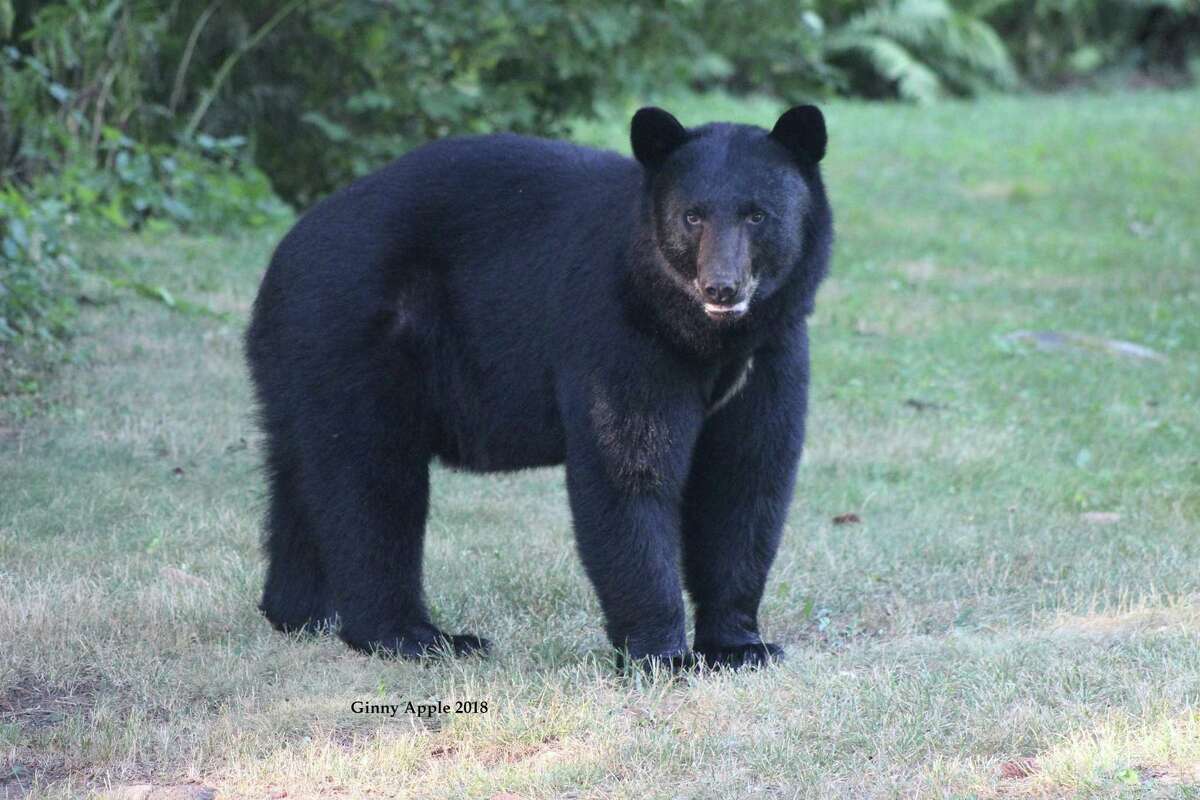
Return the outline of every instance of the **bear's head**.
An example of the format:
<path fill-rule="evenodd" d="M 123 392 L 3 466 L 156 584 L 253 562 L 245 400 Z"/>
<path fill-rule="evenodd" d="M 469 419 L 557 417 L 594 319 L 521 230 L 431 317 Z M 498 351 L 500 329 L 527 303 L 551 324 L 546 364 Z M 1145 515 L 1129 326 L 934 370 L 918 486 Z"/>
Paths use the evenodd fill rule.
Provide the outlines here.
<path fill-rule="evenodd" d="M 784 112 L 770 132 L 758 127 L 717 123 L 688 130 L 667 111 L 652 107 L 640 109 L 631 120 L 632 151 L 645 170 L 648 224 L 664 270 L 677 288 L 692 298 L 714 324 L 729 324 L 749 314 L 783 286 L 793 282 L 803 288 L 805 311 L 811 311 L 812 295 L 824 271 L 828 253 L 830 230 L 829 210 L 818 168 L 828 141 L 823 116 L 815 106 L 803 105 Z"/>

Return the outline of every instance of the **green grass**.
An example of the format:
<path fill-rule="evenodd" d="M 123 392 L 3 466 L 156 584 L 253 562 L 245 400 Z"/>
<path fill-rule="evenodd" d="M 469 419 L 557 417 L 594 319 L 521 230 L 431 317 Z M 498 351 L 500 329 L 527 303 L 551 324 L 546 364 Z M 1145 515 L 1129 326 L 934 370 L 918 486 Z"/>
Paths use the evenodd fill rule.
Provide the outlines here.
<path fill-rule="evenodd" d="M 206 783 L 225 797 L 330 796 L 585 798 L 868 797 L 1200 797 L 1200 290 L 1200 94 L 1002 99 L 929 108 L 831 104 L 827 171 L 841 238 L 813 323 L 813 382 L 809 442 L 785 539 L 763 606 L 765 631 L 790 649 L 786 665 L 759 673 L 625 682 L 610 675 L 598 608 L 575 557 L 559 470 L 490 477 L 437 472 L 429 530 L 428 587 L 435 614 L 449 626 L 492 635 L 498 650 L 491 659 L 425 666 L 359 657 L 329 638 L 296 641 L 272 632 L 254 609 L 263 566 L 256 547 L 263 492 L 238 337 L 257 280 L 279 231 L 214 238 L 130 238 L 94 244 L 129 275 L 240 321 L 180 313 L 148 300 L 105 295 L 85 313 L 73 357 L 32 404 L 27 397 L 4 399 L 0 436 L 0 792 L 62 798 L 129 784 Z M 1044 352 L 1005 337 L 1016 330 L 1049 330 L 1124 339 L 1155 348 L 1167 361 L 1138 360 L 1088 348 Z M 350 701 L 487 700 L 488 714 L 386 719 L 351 715 Z M 691 97 L 669 103 L 687 124 L 728 117 L 770 125 L 780 108 L 771 103 Z M 623 148 L 624 121 L 578 127 L 579 138 Z M 833 525 L 833 515 L 857 512 L 861 524 Z M 1089 512 L 1120 515 L 1102 525 Z"/>

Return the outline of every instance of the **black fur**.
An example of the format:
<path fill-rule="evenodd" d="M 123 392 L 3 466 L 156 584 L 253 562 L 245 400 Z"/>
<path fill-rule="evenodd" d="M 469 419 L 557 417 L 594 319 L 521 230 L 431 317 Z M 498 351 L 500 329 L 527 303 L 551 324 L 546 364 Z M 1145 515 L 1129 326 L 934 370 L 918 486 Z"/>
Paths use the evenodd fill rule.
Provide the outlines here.
<path fill-rule="evenodd" d="M 688 130 L 661 109 L 642 109 L 632 121 L 632 146 L 639 160 L 559 142 L 504 135 L 445 140 L 422 147 L 316 205 L 279 244 L 256 300 L 246 345 L 267 441 L 270 504 L 266 525 L 267 578 L 261 609 L 284 631 L 340 622 L 340 636 L 352 647 L 404 656 L 486 649 L 486 641 L 469 635 L 451 636 L 434 627 L 422 596 L 422 550 L 432 460 L 480 472 L 564 463 L 580 558 L 600 597 L 610 640 L 632 658 L 733 667 L 765 663 L 783 652 L 760 638 L 757 609 L 778 544 L 803 440 L 808 374 L 806 316 L 827 266 L 832 238 L 831 215 L 817 164 L 825 150 L 825 128 L 819 110 L 804 106 L 785 114 L 771 131 L 720 123 Z M 688 651 L 683 588 L 696 603 L 694 654 Z"/>

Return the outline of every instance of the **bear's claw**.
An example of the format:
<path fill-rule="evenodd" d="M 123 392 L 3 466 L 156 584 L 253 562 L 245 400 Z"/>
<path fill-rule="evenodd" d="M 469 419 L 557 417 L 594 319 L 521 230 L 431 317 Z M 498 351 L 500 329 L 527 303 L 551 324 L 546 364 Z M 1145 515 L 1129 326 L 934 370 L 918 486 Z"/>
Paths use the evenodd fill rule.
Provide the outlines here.
<path fill-rule="evenodd" d="M 785 660 L 785 651 L 779 644 L 760 642 L 731 647 L 710 647 L 698 646 L 695 651 L 701 664 L 711 669 L 738 669 L 745 668 L 756 669 Z"/>

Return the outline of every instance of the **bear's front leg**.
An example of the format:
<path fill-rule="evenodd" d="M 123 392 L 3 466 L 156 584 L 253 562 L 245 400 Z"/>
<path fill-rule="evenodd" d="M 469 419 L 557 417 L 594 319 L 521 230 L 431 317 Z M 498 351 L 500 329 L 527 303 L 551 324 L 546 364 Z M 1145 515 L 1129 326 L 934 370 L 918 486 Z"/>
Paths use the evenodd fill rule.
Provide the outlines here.
<path fill-rule="evenodd" d="M 743 389 L 707 418 L 696 448 L 684 498 L 682 531 L 686 585 L 694 602 L 696 615 L 694 651 L 710 667 L 758 666 L 783 657 L 782 647 L 764 642 L 759 632 L 758 610 L 794 489 L 795 474 L 803 443 L 808 371 L 807 350 L 801 335 L 796 347 L 757 353 Z"/>
<path fill-rule="evenodd" d="M 686 619 L 679 568 L 682 488 L 704 411 L 696 394 L 680 390 L 686 386 L 677 380 L 647 387 L 630 381 L 593 382 L 579 389 L 567 407 L 567 485 L 580 558 L 599 598 L 605 616 L 608 638 L 617 649 L 646 665 L 656 661 L 675 670 L 691 664 L 686 637 Z"/>

